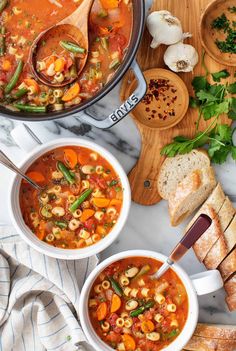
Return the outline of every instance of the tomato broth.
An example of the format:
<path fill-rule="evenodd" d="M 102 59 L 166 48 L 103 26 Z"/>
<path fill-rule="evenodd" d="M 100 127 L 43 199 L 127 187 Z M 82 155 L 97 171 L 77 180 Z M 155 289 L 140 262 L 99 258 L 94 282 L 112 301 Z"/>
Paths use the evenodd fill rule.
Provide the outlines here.
<path fill-rule="evenodd" d="M 88 62 L 76 82 L 66 85 L 62 89 L 52 88 L 42 84 L 35 79 L 27 62 L 30 49 L 35 38 L 43 31 L 70 15 L 82 2 L 70 0 L 41 0 L 39 5 L 38 0 L 8 0 L 0 15 L 0 104 L 15 110 L 38 113 L 49 111 L 59 111 L 79 104 L 95 95 L 113 76 L 125 57 L 131 34 L 133 18 L 132 0 L 95 0 L 89 18 L 89 51 Z M 65 38 L 52 38 L 42 43 L 40 58 L 37 64 L 37 70 L 48 78 L 53 79 L 60 83 L 69 81 L 68 77 L 77 74 L 75 62 L 83 53 L 83 48 L 79 48 L 80 55 L 76 55 L 77 47 L 65 32 Z M 61 41 L 67 42 L 62 50 Z"/>
<path fill-rule="evenodd" d="M 188 315 L 188 299 L 186 290 L 182 282 L 176 273 L 171 268 L 158 280 L 153 280 L 150 276 L 155 273 L 162 263 L 152 258 L 142 257 L 131 257 L 123 259 L 108 266 L 98 277 L 94 283 L 90 292 L 88 304 L 90 320 L 94 329 L 100 338 L 108 345 L 115 350 L 132 351 L 138 350 L 143 351 L 159 351 L 173 342 L 178 336 L 184 328 Z"/>
<path fill-rule="evenodd" d="M 83 147 L 67 146 L 67 147 L 55 149 L 45 154 L 39 158 L 31 165 L 27 171 L 28 176 L 41 186 L 46 186 L 45 190 L 40 193 L 23 180 L 20 189 L 20 205 L 23 217 L 26 224 L 35 235 L 41 240 L 55 247 L 66 249 L 78 249 L 90 246 L 101 240 L 109 234 L 118 221 L 123 202 L 123 189 L 119 176 L 107 160 L 97 153 L 92 150 Z"/>

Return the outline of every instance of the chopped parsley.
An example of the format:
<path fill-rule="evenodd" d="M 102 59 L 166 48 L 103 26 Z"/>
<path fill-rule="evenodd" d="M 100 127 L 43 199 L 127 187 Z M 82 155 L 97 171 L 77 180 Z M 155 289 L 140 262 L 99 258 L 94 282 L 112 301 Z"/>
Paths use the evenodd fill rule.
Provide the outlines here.
<path fill-rule="evenodd" d="M 213 29 L 215 29 L 218 31 L 223 31 L 226 35 L 225 39 L 223 40 L 216 39 L 215 42 L 220 51 L 224 53 L 236 53 L 236 27 L 235 29 L 236 22 L 234 21 L 231 22 L 224 13 L 222 15 L 213 20 L 211 25 Z M 236 6 L 235 6 L 228 8 L 228 11 L 232 13 L 236 13 Z"/>

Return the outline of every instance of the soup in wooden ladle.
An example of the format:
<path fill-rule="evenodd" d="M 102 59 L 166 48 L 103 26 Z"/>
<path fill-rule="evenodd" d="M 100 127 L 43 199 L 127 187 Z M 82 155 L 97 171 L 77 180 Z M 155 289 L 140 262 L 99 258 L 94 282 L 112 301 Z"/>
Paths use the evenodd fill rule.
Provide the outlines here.
<path fill-rule="evenodd" d="M 11 109 L 27 112 L 41 113 L 49 111 L 59 111 L 79 104 L 95 95 L 112 77 L 124 59 L 131 35 L 133 17 L 132 0 L 95 0 L 89 17 L 89 54 L 86 66 L 76 80 L 70 83 L 70 77 L 78 74 L 76 65 L 77 59 L 83 59 L 84 48 L 76 43 L 65 33 L 65 37 L 51 38 L 41 43 L 37 68 L 43 76 L 52 82 L 69 83 L 60 88 L 47 86 L 36 79 L 29 64 L 27 64 L 30 49 L 36 37 L 43 31 L 61 21 L 75 11 L 77 7 L 81 5 L 82 1 L 64 0 L 40 0 L 40 7 L 38 0 L 7 0 L 2 0 L 0 9 L 0 104 Z"/>

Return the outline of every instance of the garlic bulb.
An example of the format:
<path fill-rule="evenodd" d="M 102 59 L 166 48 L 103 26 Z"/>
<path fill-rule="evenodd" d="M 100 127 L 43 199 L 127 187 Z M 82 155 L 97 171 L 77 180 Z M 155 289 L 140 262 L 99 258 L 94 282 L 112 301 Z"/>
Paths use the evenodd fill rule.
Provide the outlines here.
<path fill-rule="evenodd" d="M 180 42 L 175 44 L 168 47 L 164 55 L 164 61 L 165 63 L 172 71 L 177 72 L 188 72 L 193 71 L 193 69 L 198 62 L 199 56 L 198 58 L 198 54 L 196 50 L 193 46 Z"/>
<path fill-rule="evenodd" d="M 147 18 L 147 27 L 150 33 L 153 38 L 151 45 L 152 48 L 157 48 L 161 44 L 169 45 L 174 44 L 182 40 L 187 37 L 192 36 L 189 33 L 183 34 L 182 26 L 180 20 L 172 15 L 169 11 L 164 10 L 160 11 L 155 11 L 150 14 Z"/>

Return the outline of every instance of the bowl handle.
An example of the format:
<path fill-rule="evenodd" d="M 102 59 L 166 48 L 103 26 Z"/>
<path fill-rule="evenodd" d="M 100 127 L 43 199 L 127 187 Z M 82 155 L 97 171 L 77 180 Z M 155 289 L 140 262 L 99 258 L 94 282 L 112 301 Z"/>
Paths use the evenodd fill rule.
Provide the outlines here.
<path fill-rule="evenodd" d="M 86 110 L 84 112 L 79 118 L 86 123 L 90 124 L 100 129 L 109 129 L 120 121 L 129 114 L 142 99 L 146 92 L 147 88 L 147 84 L 145 79 L 139 66 L 135 59 L 131 66 L 131 68 L 135 75 L 138 82 L 138 85 L 136 89 L 130 97 L 118 108 L 114 111 L 106 118 L 102 120 L 99 120 L 94 117 Z"/>
<path fill-rule="evenodd" d="M 190 278 L 192 282 L 198 296 L 205 295 L 216 291 L 223 287 L 223 281 L 219 271 L 217 270 L 211 270 L 203 272 L 191 276 Z"/>
<path fill-rule="evenodd" d="M 26 124 L 23 123 L 19 125 L 11 131 L 11 135 L 13 139 L 20 148 L 26 152 L 32 151 L 35 147 L 42 144 L 41 140 L 36 136 L 33 132 Z"/>

